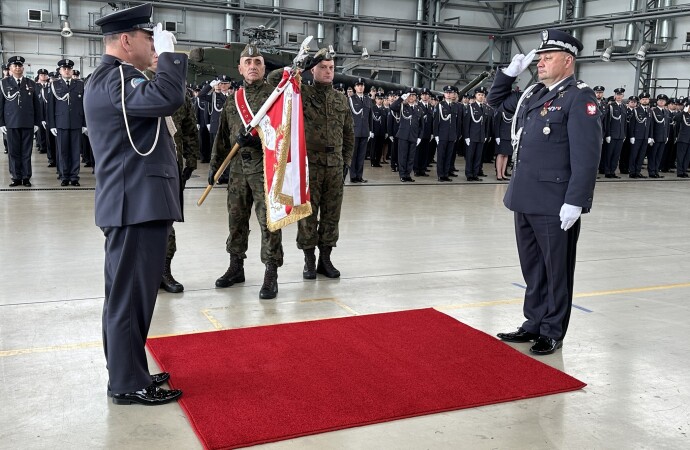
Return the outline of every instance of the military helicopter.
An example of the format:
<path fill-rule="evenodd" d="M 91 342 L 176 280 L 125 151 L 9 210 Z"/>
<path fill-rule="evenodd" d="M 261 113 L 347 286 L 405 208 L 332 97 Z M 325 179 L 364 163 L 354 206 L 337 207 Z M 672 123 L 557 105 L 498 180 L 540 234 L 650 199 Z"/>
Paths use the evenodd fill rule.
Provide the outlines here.
<path fill-rule="evenodd" d="M 241 79 L 237 67 L 241 53 L 247 43 L 231 43 L 220 47 L 212 47 L 194 48 L 189 53 L 187 82 L 191 84 L 199 84 L 212 80 L 219 74 L 224 74 L 235 80 Z M 261 49 L 266 67 L 266 73 L 286 66 L 290 66 L 296 53 L 292 53 L 278 49 L 274 44 L 279 32 L 273 28 L 261 26 L 248 28 L 243 31 L 243 35 L 249 37 L 249 43 L 256 45 Z M 368 90 L 372 87 L 381 88 L 387 92 L 405 90 L 409 87 L 401 84 L 382 81 L 374 78 L 363 78 Z M 336 72 L 333 83 L 337 86 L 340 82 L 345 86 L 353 86 L 358 79 L 357 77 Z M 460 96 L 468 91 L 491 75 L 489 72 L 483 72 L 460 90 Z M 302 75 L 303 81 L 312 81 L 311 73 L 305 71 Z M 335 55 L 331 47 L 328 49 Z"/>

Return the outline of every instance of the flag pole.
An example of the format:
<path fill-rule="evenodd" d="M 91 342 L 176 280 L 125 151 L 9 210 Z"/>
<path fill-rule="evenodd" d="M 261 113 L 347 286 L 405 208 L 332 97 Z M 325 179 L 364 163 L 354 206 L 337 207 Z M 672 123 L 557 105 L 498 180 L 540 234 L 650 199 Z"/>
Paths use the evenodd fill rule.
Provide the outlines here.
<path fill-rule="evenodd" d="M 295 74 L 297 66 L 300 63 L 307 57 L 307 53 L 309 49 L 309 44 L 314 36 L 308 36 L 301 44 L 299 53 L 293 60 L 292 68 L 289 77 L 281 82 L 271 94 L 261 107 L 243 133 L 246 135 L 250 134 L 264 117 L 269 109 L 286 88 L 291 79 Z M 197 202 L 197 206 L 201 206 L 239 149 L 239 144 L 235 143 L 223 162 L 216 172 L 213 179 L 214 183 L 208 185 Z"/>

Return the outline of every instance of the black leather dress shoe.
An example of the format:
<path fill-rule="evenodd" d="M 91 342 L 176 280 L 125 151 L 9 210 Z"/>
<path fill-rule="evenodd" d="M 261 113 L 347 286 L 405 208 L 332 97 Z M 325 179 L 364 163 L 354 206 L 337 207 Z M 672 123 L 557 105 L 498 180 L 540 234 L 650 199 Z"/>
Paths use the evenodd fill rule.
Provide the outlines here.
<path fill-rule="evenodd" d="M 69 184 L 69 180 L 64 180 L 61 182 L 61 186 L 68 186 Z"/>
<path fill-rule="evenodd" d="M 135 403 L 149 406 L 162 405 L 177 400 L 182 394 L 182 390 L 167 390 L 151 384 L 151 385 L 143 390 L 124 394 L 114 394 L 112 398 L 113 404 L 123 405 L 127 405 Z"/>
<path fill-rule="evenodd" d="M 530 353 L 537 355 L 546 355 L 554 353 L 558 349 L 562 347 L 562 340 L 556 340 L 552 338 L 544 336 L 540 336 L 535 343 L 530 349 Z"/>
<path fill-rule="evenodd" d="M 71 185 L 77 187 L 81 186 L 80 185 L 79 181 L 75 180 L 73 180 L 72 182 L 71 180 Z"/>
<path fill-rule="evenodd" d="M 648 178 L 648 177 L 641 174 L 637 174 L 637 178 L 644 179 Z"/>
<path fill-rule="evenodd" d="M 56 164 L 54 162 L 50 162 L 47 167 L 56 167 Z"/>
<path fill-rule="evenodd" d="M 24 179 L 22 183 L 23 185 L 23 186 L 27 187 L 31 187 L 32 185 L 29 179 Z"/>
<path fill-rule="evenodd" d="M 366 183 L 369 181 L 365 179 L 364 179 L 361 177 L 359 177 L 358 180 L 359 183 Z"/>
<path fill-rule="evenodd" d="M 12 183 L 9 184 L 9 187 L 14 187 L 21 186 L 22 184 L 21 180 L 13 180 Z"/>
<path fill-rule="evenodd" d="M 631 173 L 633 174 L 628 174 L 629 178 L 638 178 L 637 174 Z"/>
<path fill-rule="evenodd" d="M 500 339 L 507 342 L 521 343 L 530 342 L 536 340 L 540 337 L 538 334 L 528 332 L 519 326 L 518 331 L 514 332 L 504 333 L 498 333 L 497 336 Z"/>
<path fill-rule="evenodd" d="M 160 386 L 169 380 L 170 376 L 171 375 L 167 372 L 164 372 L 160 373 L 151 375 L 152 384 L 156 386 Z M 111 390 L 110 385 L 108 382 L 107 391 L 107 396 L 109 397 L 113 397 L 112 391 Z"/>

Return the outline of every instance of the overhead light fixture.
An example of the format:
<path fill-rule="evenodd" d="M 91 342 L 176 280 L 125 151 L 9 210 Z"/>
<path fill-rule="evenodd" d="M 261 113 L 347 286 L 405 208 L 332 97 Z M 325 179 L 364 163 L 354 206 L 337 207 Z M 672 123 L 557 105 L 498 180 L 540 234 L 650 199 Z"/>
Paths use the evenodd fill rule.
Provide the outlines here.
<path fill-rule="evenodd" d="M 73 34 L 72 29 L 71 31 L 70 25 L 68 21 L 66 21 L 63 23 L 63 27 L 60 34 L 61 34 L 62 37 L 68 38 L 72 36 Z"/>
<path fill-rule="evenodd" d="M 361 59 L 364 60 L 368 60 L 370 56 L 366 48 L 367 47 L 363 47 L 361 55 Z"/>
<path fill-rule="evenodd" d="M 613 47 L 609 47 L 605 49 L 601 56 L 602 61 L 606 62 L 610 62 L 611 57 L 613 52 Z"/>
<path fill-rule="evenodd" d="M 645 43 L 640 47 L 638 51 L 635 55 L 635 58 L 640 61 L 644 61 L 646 59 L 646 55 L 650 47 L 650 43 Z"/>

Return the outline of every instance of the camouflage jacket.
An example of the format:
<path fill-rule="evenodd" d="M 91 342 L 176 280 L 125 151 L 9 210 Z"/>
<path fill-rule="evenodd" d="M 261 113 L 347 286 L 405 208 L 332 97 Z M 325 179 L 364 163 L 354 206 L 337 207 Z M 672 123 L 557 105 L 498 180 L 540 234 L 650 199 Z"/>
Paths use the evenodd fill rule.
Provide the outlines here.
<path fill-rule="evenodd" d="M 346 96 L 334 90 L 332 83 L 316 83 L 312 86 L 302 83 L 301 88 L 306 142 L 309 164 L 324 166 L 340 166 L 350 163 L 354 149 L 354 131 L 352 115 L 349 109 Z M 277 84 L 282 76 L 282 69 L 278 69 L 271 72 L 268 78 L 270 82 Z"/>
<path fill-rule="evenodd" d="M 220 117 L 218 132 L 214 141 L 211 159 L 211 167 L 214 172 L 219 168 L 235 143 L 238 133 L 245 128 L 235 103 L 235 95 L 231 94 L 227 98 Z M 242 173 L 246 175 L 263 172 L 263 150 L 250 147 L 242 147 L 230 163 L 230 171 L 234 173 Z M 261 80 L 244 86 L 246 99 L 252 112 L 257 113 L 275 88 L 265 81 Z"/>
<path fill-rule="evenodd" d="M 185 95 L 185 102 L 182 107 L 175 112 L 172 117 L 174 123 L 177 131 L 174 137 L 177 153 L 177 159 L 180 170 L 184 167 L 197 168 L 197 155 L 199 155 L 199 141 L 197 128 L 196 113 L 190 95 Z"/>

